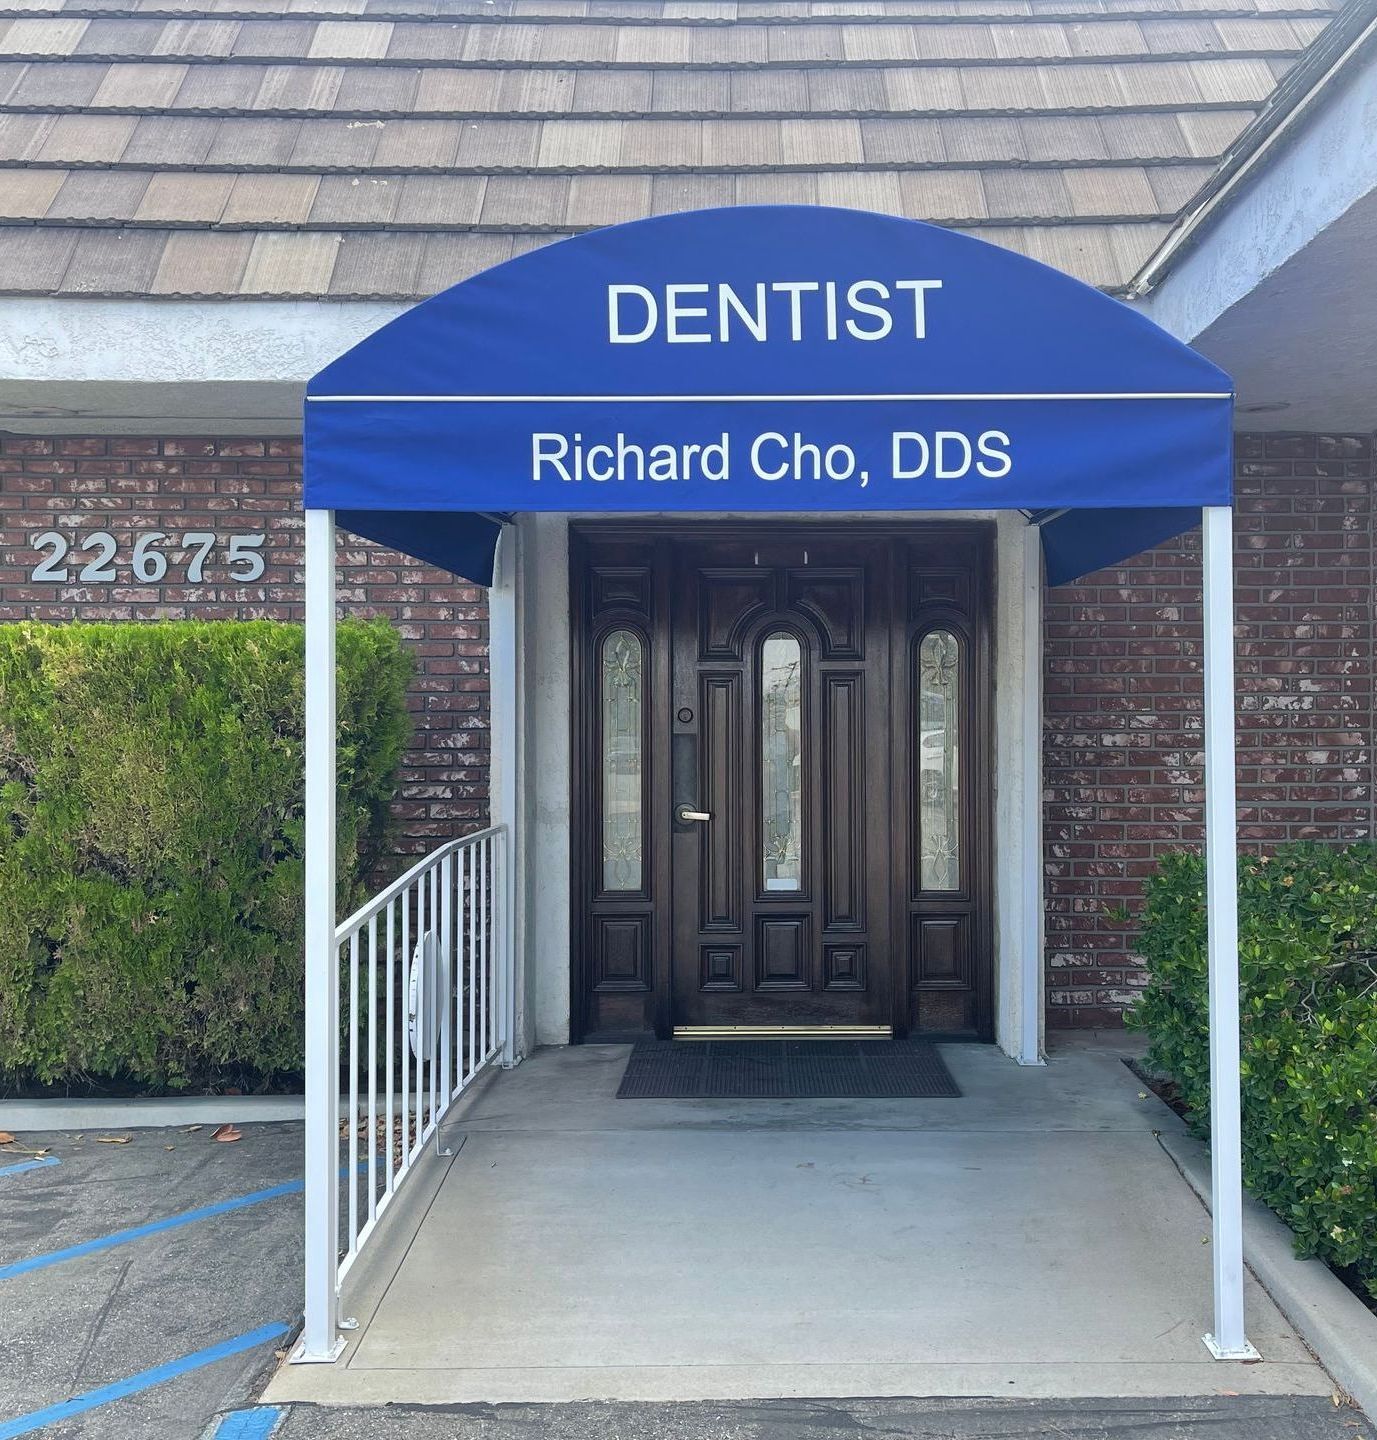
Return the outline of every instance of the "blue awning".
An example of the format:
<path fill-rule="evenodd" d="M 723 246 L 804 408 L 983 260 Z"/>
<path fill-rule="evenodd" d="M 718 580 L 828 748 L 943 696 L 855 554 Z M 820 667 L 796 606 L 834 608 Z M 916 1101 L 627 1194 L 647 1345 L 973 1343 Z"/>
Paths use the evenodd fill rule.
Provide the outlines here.
<path fill-rule="evenodd" d="M 1197 523 L 1201 506 L 1230 504 L 1232 399 L 1228 376 L 1125 305 L 1044 265 L 953 231 L 878 214 L 818 207 L 740 207 L 668 216 L 605 229 L 539 249 L 467 280 L 399 317 L 321 371 L 309 384 L 305 420 L 305 505 L 336 510 L 341 526 L 488 584 L 501 516 L 517 512 L 817 514 L 1012 509 L 1041 513 L 1049 583 L 1056 584 L 1125 558 Z"/>

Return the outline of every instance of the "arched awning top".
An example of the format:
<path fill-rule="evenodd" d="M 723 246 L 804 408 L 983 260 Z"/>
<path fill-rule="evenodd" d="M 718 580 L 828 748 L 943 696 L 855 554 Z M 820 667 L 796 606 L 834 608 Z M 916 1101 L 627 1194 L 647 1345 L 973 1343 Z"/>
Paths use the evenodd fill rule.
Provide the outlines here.
<path fill-rule="evenodd" d="M 1135 552 L 1192 524 L 1201 505 L 1229 503 L 1231 404 L 1229 377 L 1124 304 L 1046 266 L 959 233 L 895 217 L 822 207 L 742 207 L 677 214 L 605 229 L 536 250 L 463 282 L 399 317 L 321 371 L 309 384 L 306 417 L 306 505 L 337 510 L 346 526 L 483 580 L 497 513 L 537 510 L 581 512 L 837 512 L 1014 508 L 1055 514 L 1046 528 L 1050 580 L 1064 579 Z"/>

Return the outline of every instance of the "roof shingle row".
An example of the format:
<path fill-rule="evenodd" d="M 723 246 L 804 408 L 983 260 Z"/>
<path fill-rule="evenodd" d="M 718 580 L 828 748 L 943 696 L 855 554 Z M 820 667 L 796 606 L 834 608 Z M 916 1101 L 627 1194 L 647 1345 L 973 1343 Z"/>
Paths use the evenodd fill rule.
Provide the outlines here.
<path fill-rule="evenodd" d="M 263 298 L 409 299 L 428 294 L 558 237 L 508 234 L 416 232 L 402 233 L 286 232 L 43 229 L 0 228 L 0 269 L 7 293 L 48 293 L 72 296 L 154 296 L 226 299 L 248 296 Z M 1110 288 L 1145 259 L 1167 230 L 1163 223 L 1096 226 L 968 228 L 967 232 L 1052 264 L 1091 283 Z"/>
<path fill-rule="evenodd" d="M 454 18 L 504 24 L 510 17 L 532 23 L 557 23 L 570 20 L 613 21 L 620 25 L 671 23 L 697 25 L 832 23 L 840 19 L 873 24 L 913 18 L 926 24 L 967 23 L 983 18 L 1041 23 L 1065 19 L 1156 18 L 1163 16 L 1327 16 L 1338 8 L 1339 0 L 0 0 L 0 16 L 94 18 L 114 15 L 237 18 L 308 16 L 318 19 L 383 18 L 409 19 Z"/>
<path fill-rule="evenodd" d="M 131 114 L 247 114 L 364 119 L 426 118 L 701 117 L 745 115 L 923 116 L 1200 108 L 1256 104 L 1265 99 L 1292 61 L 1287 57 L 1112 65 L 1098 63 L 1069 69 L 1052 66 L 731 70 L 469 70 L 246 65 L 193 67 L 165 64 L 0 64 L 0 102 L 7 110 Z"/>
<path fill-rule="evenodd" d="M 955 117 L 950 119 L 514 120 L 407 120 L 356 122 L 281 119 L 19 114 L 0 117 L 0 164 L 35 164 L 62 168 L 223 169 L 251 172 L 322 172 L 577 173 L 591 171 L 773 170 L 872 167 L 898 171 L 930 167 L 1192 162 L 1216 159 L 1251 117 L 1248 111 L 1231 109 L 1175 113 L 1133 112 L 1099 116 Z"/>
<path fill-rule="evenodd" d="M 685 177 L 674 174 L 459 176 L 251 174 L 40 169 L 16 170 L 0 192 L 0 222 L 240 229 L 487 229 L 508 232 L 575 232 L 616 222 L 627 215 L 656 215 L 684 209 Z M 1169 220 L 1200 186 L 1210 167 L 1185 165 L 1031 169 L 787 172 L 771 174 L 701 173 L 693 177 L 692 193 L 697 204 L 821 204 L 879 211 L 954 226 L 998 222 Z"/>
<path fill-rule="evenodd" d="M 317 61 L 340 65 L 388 63 L 566 68 L 576 64 L 637 67 L 896 65 L 1094 60 L 1106 58 L 1207 57 L 1233 52 L 1268 55 L 1295 54 L 1323 27 L 1313 18 L 1217 19 L 1213 20 L 1154 19 L 1045 23 L 925 24 L 921 23 L 703 26 L 505 23 L 263 20 L 0 19 L 0 57 L 28 60 L 44 58 L 257 61 Z"/>

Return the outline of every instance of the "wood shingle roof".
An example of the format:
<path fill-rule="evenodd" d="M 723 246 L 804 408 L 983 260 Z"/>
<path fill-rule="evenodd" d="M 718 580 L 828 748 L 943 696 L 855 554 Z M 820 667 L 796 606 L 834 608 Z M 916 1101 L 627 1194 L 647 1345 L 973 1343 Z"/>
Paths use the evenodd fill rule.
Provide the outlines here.
<path fill-rule="evenodd" d="M 1337 7 L 1329 0 L 0 0 L 0 294 L 415 299 L 560 235 L 682 208 L 735 203 L 825 203 L 886 211 L 968 230 L 1112 290 L 1125 285 Z"/>

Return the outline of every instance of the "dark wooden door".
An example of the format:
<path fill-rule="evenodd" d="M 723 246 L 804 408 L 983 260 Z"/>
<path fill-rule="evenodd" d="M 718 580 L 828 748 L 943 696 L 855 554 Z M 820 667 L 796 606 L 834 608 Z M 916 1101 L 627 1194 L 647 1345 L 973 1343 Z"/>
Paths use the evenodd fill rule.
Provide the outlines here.
<path fill-rule="evenodd" d="M 576 1038 L 611 1040 L 694 1027 L 866 1026 L 989 1039 L 993 1028 L 991 693 L 988 606 L 991 531 L 983 526 L 705 522 L 671 526 L 588 524 L 571 528 L 573 615 L 573 1026 Z"/>
<path fill-rule="evenodd" d="M 677 547 L 674 585 L 672 711 L 673 1010 L 675 1027 L 742 1026 L 890 1025 L 891 989 L 888 938 L 890 796 L 887 773 L 889 738 L 888 560 L 883 540 L 761 533 L 741 538 L 700 540 Z"/>

